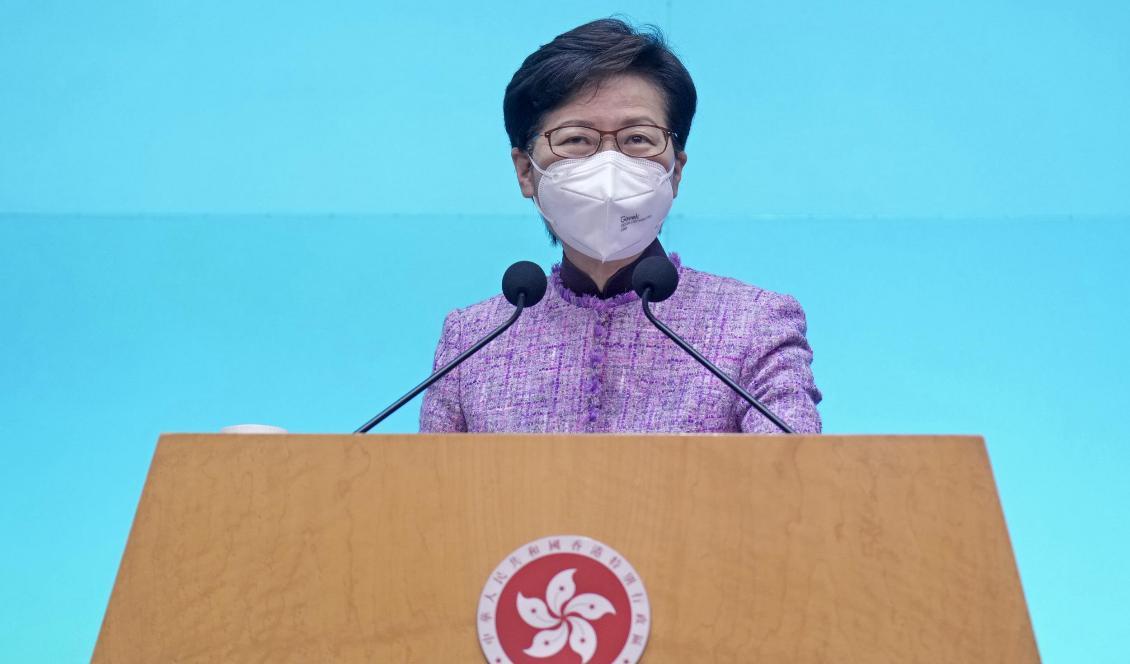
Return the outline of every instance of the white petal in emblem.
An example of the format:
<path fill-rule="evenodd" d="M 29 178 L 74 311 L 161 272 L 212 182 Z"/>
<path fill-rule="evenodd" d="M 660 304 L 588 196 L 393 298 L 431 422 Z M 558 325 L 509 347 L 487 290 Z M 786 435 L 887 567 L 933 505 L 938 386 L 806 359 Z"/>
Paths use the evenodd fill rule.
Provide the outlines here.
<path fill-rule="evenodd" d="M 548 607 L 554 616 L 562 616 L 562 605 L 573 597 L 576 591 L 573 575 L 575 574 L 576 569 L 569 569 L 559 573 L 553 577 L 548 586 L 546 592 L 546 596 Z"/>
<path fill-rule="evenodd" d="M 582 657 L 582 664 L 587 664 L 595 653 L 597 646 L 597 639 L 594 629 L 586 620 L 570 615 L 567 619 L 572 629 L 569 639 L 569 644 L 572 650 Z"/>
<path fill-rule="evenodd" d="M 517 606 L 520 617 L 530 626 L 541 629 L 550 628 L 558 626 L 561 622 L 560 618 L 555 618 L 549 615 L 548 609 L 543 601 L 537 598 L 528 598 L 519 593 L 517 599 Z"/>
<path fill-rule="evenodd" d="M 523 652 L 532 657 L 544 658 L 553 656 L 562 650 L 568 639 L 569 627 L 568 623 L 562 622 L 560 626 L 555 629 L 541 631 L 536 634 L 530 646 Z"/>
<path fill-rule="evenodd" d="M 576 614 L 590 620 L 595 620 L 609 613 L 615 614 L 614 608 L 609 601 L 600 595 L 590 593 L 586 593 L 573 598 L 565 607 L 565 615 Z"/>

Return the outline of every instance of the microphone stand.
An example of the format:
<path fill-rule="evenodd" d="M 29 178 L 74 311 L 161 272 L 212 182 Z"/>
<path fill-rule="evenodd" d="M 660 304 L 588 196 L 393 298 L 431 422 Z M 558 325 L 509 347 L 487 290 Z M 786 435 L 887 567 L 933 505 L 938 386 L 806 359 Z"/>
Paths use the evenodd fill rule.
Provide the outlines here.
<path fill-rule="evenodd" d="M 652 287 L 648 286 L 641 295 L 641 299 L 645 316 L 662 332 L 680 347 L 742 397 L 751 405 L 783 431 L 790 434 L 795 433 L 792 429 L 771 411 L 736 382 L 703 356 L 663 323 L 656 318 L 650 310 L 649 303 Z"/>
<path fill-rule="evenodd" d="M 374 417 L 353 433 L 362 434 L 366 433 L 424 390 L 443 377 L 470 356 L 475 353 L 511 326 L 519 317 L 525 306 L 526 293 L 523 291 L 518 293 L 516 307 L 514 312 L 509 319 L 475 344 L 463 352 L 424 381 Z"/>

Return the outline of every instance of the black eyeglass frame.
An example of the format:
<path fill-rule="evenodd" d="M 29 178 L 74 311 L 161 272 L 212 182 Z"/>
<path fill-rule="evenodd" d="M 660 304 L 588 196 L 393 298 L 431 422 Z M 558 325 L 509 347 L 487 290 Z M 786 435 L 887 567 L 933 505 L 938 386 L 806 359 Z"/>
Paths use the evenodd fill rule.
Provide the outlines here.
<path fill-rule="evenodd" d="M 616 130 L 607 131 L 581 125 L 563 125 L 542 133 L 541 136 L 545 137 L 552 154 L 563 159 L 572 159 L 585 158 L 593 155 L 600 151 L 605 136 L 612 135 L 615 148 L 623 154 L 627 154 L 622 148 L 619 141 L 618 134 L 624 130 L 639 127 L 648 127 L 661 130 L 664 135 L 664 143 L 662 148 L 654 154 L 637 157 L 641 158 L 648 158 L 658 156 L 664 153 L 671 142 L 672 137 L 678 138 L 677 133 L 665 127 L 652 124 L 638 124 L 626 125 Z M 584 129 L 594 131 L 599 134 L 599 139 L 592 153 L 584 155 L 562 155 L 555 151 L 551 135 L 555 132 L 564 129 Z"/>

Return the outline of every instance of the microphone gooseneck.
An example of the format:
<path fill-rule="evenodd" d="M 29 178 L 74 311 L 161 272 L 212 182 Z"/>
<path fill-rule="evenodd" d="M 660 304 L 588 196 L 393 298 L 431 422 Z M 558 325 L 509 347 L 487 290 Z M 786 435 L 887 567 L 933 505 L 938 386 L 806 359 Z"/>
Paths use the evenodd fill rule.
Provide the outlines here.
<path fill-rule="evenodd" d="M 785 433 L 795 433 L 785 422 L 735 381 L 703 356 L 688 343 L 654 316 L 649 306 L 650 302 L 659 302 L 667 299 L 674 293 L 678 284 L 678 273 L 673 264 L 664 256 L 652 256 L 641 261 L 634 270 L 632 280 L 634 289 L 641 299 L 643 311 L 648 320 L 670 339 L 706 368 Z"/>
<path fill-rule="evenodd" d="M 540 302 L 546 292 L 547 284 L 546 276 L 539 266 L 529 261 L 520 261 L 510 266 L 504 274 L 502 282 L 503 293 L 508 302 L 515 306 L 515 311 L 507 320 L 487 335 L 438 370 L 395 402 L 368 421 L 353 433 L 365 434 L 401 407 L 459 365 L 509 328 L 518 318 L 526 307 L 533 306 Z"/>

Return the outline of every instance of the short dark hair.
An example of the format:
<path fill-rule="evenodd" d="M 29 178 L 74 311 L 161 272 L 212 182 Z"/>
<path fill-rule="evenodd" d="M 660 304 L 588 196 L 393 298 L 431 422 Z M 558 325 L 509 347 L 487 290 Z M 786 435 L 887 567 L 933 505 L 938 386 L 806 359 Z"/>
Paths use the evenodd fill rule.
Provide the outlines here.
<path fill-rule="evenodd" d="M 599 85 L 609 77 L 620 74 L 636 74 L 652 82 L 665 97 L 669 128 L 676 133 L 675 148 L 684 151 L 697 103 L 697 93 L 688 71 L 670 49 L 659 28 L 647 24 L 638 30 L 619 19 L 608 18 L 590 22 L 562 34 L 527 57 L 506 88 L 503 105 L 505 125 L 512 147 L 526 149 L 535 138 L 544 116 L 568 101 L 583 89 Z"/>

